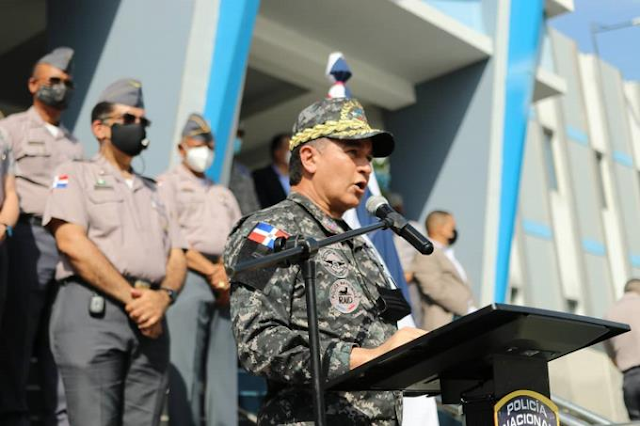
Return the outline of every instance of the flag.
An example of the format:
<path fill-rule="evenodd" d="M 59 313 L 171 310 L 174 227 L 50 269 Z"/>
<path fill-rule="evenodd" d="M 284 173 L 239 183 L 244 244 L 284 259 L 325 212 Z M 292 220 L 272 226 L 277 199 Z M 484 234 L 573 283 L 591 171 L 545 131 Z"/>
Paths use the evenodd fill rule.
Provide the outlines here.
<path fill-rule="evenodd" d="M 346 83 L 350 78 L 352 74 L 349 67 L 344 58 L 342 52 L 335 52 L 330 54 L 327 66 L 326 73 L 329 80 L 333 84 L 329 90 L 327 97 L 330 98 L 351 98 L 352 96 L 350 91 Z"/>
<path fill-rule="evenodd" d="M 290 236 L 285 232 L 280 230 L 264 222 L 259 222 L 253 229 L 247 238 L 250 240 L 267 247 L 273 250 L 275 241 L 279 237 L 286 237 Z"/>
<path fill-rule="evenodd" d="M 63 188 L 67 188 L 69 180 L 68 175 L 64 174 L 60 174 L 62 175 L 55 176 L 52 186 L 53 189 Z"/>

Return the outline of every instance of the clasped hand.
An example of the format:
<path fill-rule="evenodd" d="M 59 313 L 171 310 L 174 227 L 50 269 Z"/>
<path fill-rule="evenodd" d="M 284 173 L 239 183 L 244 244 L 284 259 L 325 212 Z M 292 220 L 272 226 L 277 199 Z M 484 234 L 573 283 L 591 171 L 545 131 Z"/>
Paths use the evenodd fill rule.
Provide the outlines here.
<path fill-rule="evenodd" d="M 131 294 L 132 300 L 125 305 L 125 310 L 131 319 L 135 321 L 143 335 L 152 338 L 157 338 L 162 334 L 163 330 L 161 321 L 169 305 L 170 301 L 168 294 L 163 291 L 157 291 L 149 289 L 141 289 L 131 288 Z"/>
<path fill-rule="evenodd" d="M 221 264 L 215 264 L 214 267 L 213 272 L 207 275 L 207 279 L 210 285 L 216 294 L 216 304 L 221 306 L 225 306 L 229 304 L 229 294 L 230 286 L 229 282 L 224 266 Z"/>

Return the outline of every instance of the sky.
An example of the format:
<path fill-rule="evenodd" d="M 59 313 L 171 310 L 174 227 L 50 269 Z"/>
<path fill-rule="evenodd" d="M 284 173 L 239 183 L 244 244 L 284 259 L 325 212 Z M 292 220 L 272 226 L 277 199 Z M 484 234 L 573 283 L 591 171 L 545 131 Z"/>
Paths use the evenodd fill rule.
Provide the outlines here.
<path fill-rule="evenodd" d="M 592 53 L 594 49 L 591 34 L 592 24 L 605 25 L 613 25 L 630 21 L 634 18 L 640 18 L 640 0 L 574 0 L 575 11 L 556 17 L 548 22 L 551 26 L 575 40 L 578 44 L 579 50 L 586 53 Z M 640 25 L 607 32 L 602 32 L 596 35 L 600 55 L 603 59 L 621 70 L 625 80 L 640 80 Z"/>

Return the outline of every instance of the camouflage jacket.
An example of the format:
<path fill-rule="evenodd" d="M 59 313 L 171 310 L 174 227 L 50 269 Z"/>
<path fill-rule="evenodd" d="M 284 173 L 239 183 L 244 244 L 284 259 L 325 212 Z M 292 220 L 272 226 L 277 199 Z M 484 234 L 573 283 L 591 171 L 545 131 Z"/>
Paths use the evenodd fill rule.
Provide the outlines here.
<path fill-rule="evenodd" d="M 269 390 L 266 401 L 261 410 L 259 424 L 312 424 L 313 414 L 310 387 L 310 358 L 304 285 L 299 266 L 286 268 L 269 268 L 237 275 L 232 279 L 231 314 L 240 361 L 248 371 L 268 378 Z M 322 369 L 327 379 L 334 378 L 349 371 L 350 353 L 353 347 L 373 348 L 379 346 L 396 331 L 396 325 L 380 318 L 376 302 L 379 296 L 377 286 L 390 287 L 374 254 L 361 237 L 352 242 L 323 248 L 316 255 L 316 278 Z M 270 253 L 274 235 L 280 230 L 292 235 L 305 235 L 319 239 L 344 232 L 341 224 L 324 213 L 306 197 L 292 191 L 286 200 L 241 220 L 231 234 L 226 246 L 224 257 L 227 267 L 240 261 Z M 325 398 L 328 423 L 335 425 L 394 425 L 401 423 L 401 392 L 326 392 Z"/>

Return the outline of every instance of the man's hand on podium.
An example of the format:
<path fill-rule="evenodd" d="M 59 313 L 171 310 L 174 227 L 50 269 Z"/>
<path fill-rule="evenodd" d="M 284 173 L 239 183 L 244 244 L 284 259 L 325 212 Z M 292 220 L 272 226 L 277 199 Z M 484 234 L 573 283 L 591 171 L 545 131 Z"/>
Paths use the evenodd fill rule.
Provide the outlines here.
<path fill-rule="evenodd" d="M 352 349 L 350 357 L 350 369 L 354 369 L 377 357 L 417 338 L 427 333 L 427 331 L 416 328 L 407 327 L 399 330 L 381 345 L 378 347 L 369 349 L 356 347 Z"/>

